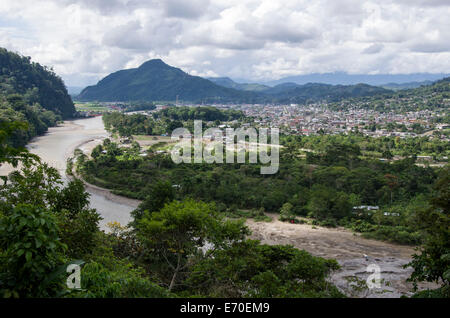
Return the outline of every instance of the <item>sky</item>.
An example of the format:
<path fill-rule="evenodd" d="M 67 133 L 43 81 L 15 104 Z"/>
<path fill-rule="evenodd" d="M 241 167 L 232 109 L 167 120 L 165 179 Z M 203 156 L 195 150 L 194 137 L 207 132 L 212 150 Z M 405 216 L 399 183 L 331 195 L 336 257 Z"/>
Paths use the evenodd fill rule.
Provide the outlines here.
<path fill-rule="evenodd" d="M 51 67 L 63 78 L 68 86 L 84 86 L 94 84 L 109 73 L 122 69 L 135 67 L 152 58 L 158 58 L 193 75 L 208 77 L 224 76 L 257 81 L 276 80 L 286 76 L 316 73 L 342 72 L 360 74 L 450 73 L 450 0 L 219 0 L 0 0 L 0 46 L 27 56 L 32 56 L 32 60 Z"/>

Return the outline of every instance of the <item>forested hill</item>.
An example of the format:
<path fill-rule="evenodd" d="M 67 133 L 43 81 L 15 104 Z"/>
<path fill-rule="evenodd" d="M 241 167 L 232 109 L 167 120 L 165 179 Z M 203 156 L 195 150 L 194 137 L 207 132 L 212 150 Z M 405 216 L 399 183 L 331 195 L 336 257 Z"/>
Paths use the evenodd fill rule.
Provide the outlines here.
<path fill-rule="evenodd" d="M 177 68 L 169 66 L 159 59 L 155 59 L 146 62 L 137 68 L 122 70 L 111 74 L 100 81 L 96 85 L 85 88 L 77 98 L 82 101 L 131 101 L 136 100 L 159 101 L 174 101 L 178 98 L 179 100 L 195 102 L 223 102 L 238 101 L 249 102 L 256 101 L 257 96 L 251 92 L 244 92 L 229 88 L 227 88 L 217 85 L 210 81 L 197 76 L 192 76 Z"/>
<path fill-rule="evenodd" d="M 309 102 L 325 101 L 332 102 L 339 101 L 343 99 L 357 97 L 380 95 L 391 93 L 392 91 L 386 89 L 365 84 L 347 85 L 334 85 L 315 83 L 310 83 L 303 85 L 299 85 L 288 83 L 281 84 L 263 92 L 264 93 L 280 103 L 292 103 L 303 104 Z"/>
<path fill-rule="evenodd" d="M 239 83 L 235 82 L 229 78 L 227 77 L 209 77 L 207 79 L 213 82 L 218 85 L 225 87 L 237 89 L 237 90 L 250 91 L 260 92 L 270 88 L 269 86 L 264 85 L 256 83 Z"/>
<path fill-rule="evenodd" d="M 62 118 L 68 118 L 73 116 L 76 111 L 73 103 L 61 78 L 55 74 L 52 70 L 35 62 L 31 62 L 29 57 L 21 56 L 0 47 L 0 93 L 4 95 L 17 94 L 23 95 L 27 104 L 39 103 L 44 109 L 53 111 L 57 115 L 61 115 Z"/>
<path fill-rule="evenodd" d="M 428 110 L 444 110 L 450 108 L 450 76 L 432 83 L 432 85 L 423 85 L 417 88 L 407 89 L 397 91 L 386 94 L 378 94 L 369 97 L 351 98 L 328 105 L 333 109 L 346 109 L 350 107 L 373 109 L 377 111 L 394 111 L 398 112 Z"/>
<path fill-rule="evenodd" d="M 352 97 L 371 96 L 381 94 L 391 93 L 393 91 L 383 88 L 365 84 L 347 85 L 334 85 L 319 83 L 309 83 L 301 85 L 290 82 L 279 84 L 273 87 L 257 84 L 245 84 L 237 83 L 230 79 L 226 78 L 208 78 L 218 85 L 245 91 L 252 91 L 260 93 L 260 99 L 266 102 L 285 103 L 295 103 L 302 104 L 310 102 L 324 101 L 333 102 Z"/>
<path fill-rule="evenodd" d="M 238 84 L 227 78 L 206 79 L 196 76 L 192 76 L 177 68 L 169 66 L 159 59 L 155 59 L 146 62 L 138 68 L 122 70 L 111 74 L 100 81 L 96 85 L 85 88 L 77 98 L 82 101 L 134 101 L 138 100 L 157 101 L 175 101 L 177 97 L 179 101 L 200 102 L 226 102 L 265 103 L 303 103 L 321 101 L 337 101 L 347 97 L 366 96 L 382 93 L 391 92 L 382 88 L 363 84 L 345 86 L 341 85 L 312 84 L 300 85 L 279 85 L 273 88 L 256 84 Z"/>
<path fill-rule="evenodd" d="M 14 146 L 23 146 L 33 137 L 45 133 L 49 127 L 57 125 L 57 121 L 74 116 L 76 110 L 63 82 L 54 72 L 43 66 L 35 62 L 31 62 L 29 57 L 24 57 L 0 47 L 0 127 L 11 122 L 19 122 L 26 123 L 27 129 L 17 130 L 8 138 L 8 142 Z"/>
<path fill-rule="evenodd" d="M 446 77 L 433 83 L 432 85 L 423 85 L 419 87 L 400 91 L 395 94 L 401 96 L 424 95 L 443 95 L 446 99 L 450 98 L 450 77 Z"/>

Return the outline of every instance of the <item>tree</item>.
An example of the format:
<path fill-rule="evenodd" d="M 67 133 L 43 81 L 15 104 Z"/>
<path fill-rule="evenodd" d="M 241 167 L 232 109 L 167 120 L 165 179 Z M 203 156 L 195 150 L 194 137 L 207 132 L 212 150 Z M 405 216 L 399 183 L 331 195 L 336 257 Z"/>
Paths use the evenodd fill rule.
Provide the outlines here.
<path fill-rule="evenodd" d="M 295 220 L 295 216 L 292 210 L 293 208 L 293 206 L 290 202 L 283 204 L 282 208 L 280 210 L 280 215 L 279 220 L 282 221 L 293 221 Z"/>
<path fill-rule="evenodd" d="M 142 217 L 146 210 L 151 213 L 158 211 L 163 208 L 166 203 L 173 201 L 175 197 L 175 193 L 174 189 L 170 183 L 162 181 L 158 181 L 157 183 L 152 185 L 148 188 L 145 200 L 142 202 L 136 210 L 132 211 L 131 215 L 132 215 L 134 219 L 131 223 L 135 228 Z"/>
<path fill-rule="evenodd" d="M 56 216 L 56 220 L 58 227 L 60 241 L 65 243 L 68 247 L 68 256 L 79 258 L 92 250 L 95 245 L 95 235 L 98 231 L 98 224 L 101 218 L 95 209 L 89 209 L 89 195 L 85 190 L 84 185 L 81 180 L 76 179 L 69 182 L 66 187 L 62 187 L 62 182 L 61 177 L 56 169 L 51 167 L 44 163 L 35 166 L 26 161 L 22 170 L 11 173 L 9 177 L 9 183 L 0 187 L 0 193 L 5 199 L 0 202 L 0 207 L 3 211 L 3 214 L 7 214 L 16 206 L 22 204 L 28 204 L 48 210 Z"/>
<path fill-rule="evenodd" d="M 74 258 L 81 258 L 92 251 L 96 245 L 96 235 L 99 230 L 98 224 L 102 218 L 96 210 L 89 208 L 89 200 L 90 194 L 86 192 L 83 182 L 77 178 L 68 183 L 66 187 L 61 189 L 57 195 L 56 201 L 52 208 L 58 217 L 59 234 L 62 241 L 68 246 L 67 255 Z"/>
<path fill-rule="evenodd" d="M 340 219 L 344 217 L 349 215 L 351 210 L 351 206 L 348 195 L 343 192 L 338 192 L 330 188 L 320 185 L 315 185 L 311 190 L 310 200 L 308 203 L 308 209 L 313 217 L 322 220 L 329 218 Z"/>
<path fill-rule="evenodd" d="M 340 165 L 349 167 L 350 169 L 353 168 L 354 164 L 360 161 L 359 156 L 361 155 L 360 146 L 353 144 L 342 144 L 334 142 L 329 145 L 326 148 L 325 154 L 323 155 L 322 160 L 323 164 L 328 165 Z"/>
<path fill-rule="evenodd" d="M 66 247 L 60 241 L 58 237 L 58 230 L 55 216 L 49 211 L 42 207 L 33 206 L 28 204 L 19 204 L 10 211 L 6 211 L 5 215 L 0 218 L 0 292 L 3 297 L 43 297 L 52 295 L 55 291 L 52 287 L 45 284 L 48 275 L 55 270 L 57 266 L 62 264 L 62 255 Z"/>
<path fill-rule="evenodd" d="M 393 197 L 393 193 L 394 189 L 398 186 L 398 177 L 394 175 L 390 174 L 387 174 L 383 177 L 385 177 L 386 183 L 390 190 L 391 203 L 392 205 Z"/>
<path fill-rule="evenodd" d="M 60 211 L 64 209 L 70 212 L 71 215 L 75 215 L 83 210 L 87 209 L 89 206 L 89 200 L 90 194 L 85 191 L 85 187 L 83 183 L 80 179 L 75 179 L 70 181 L 66 187 L 62 188 L 59 192 L 52 208 L 56 211 Z"/>
<path fill-rule="evenodd" d="M 102 145 L 98 145 L 92 150 L 91 155 L 93 159 L 94 157 L 94 159 L 99 157 L 102 153 L 103 149 Z"/>
<path fill-rule="evenodd" d="M 9 140 L 17 130 L 24 130 L 28 127 L 26 123 L 17 121 L 11 122 L 0 122 L 0 167 L 2 163 L 8 163 L 16 167 L 20 161 L 29 160 L 33 160 L 37 161 L 38 157 L 29 153 L 24 147 L 14 147 L 10 145 Z"/>
<path fill-rule="evenodd" d="M 412 266 L 414 270 L 409 280 L 416 284 L 421 281 L 429 281 L 443 284 L 436 296 L 441 297 L 450 297 L 450 170 L 448 167 L 443 170 L 440 178 L 436 181 L 434 189 L 435 191 L 431 201 L 431 208 L 421 211 L 416 215 L 418 224 L 422 229 L 425 235 L 424 239 L 424 243 L 421 247 L 420 254 L 413 255 L 413 260 L 405 266 Z"/>
<path fill-rule="evenodd" d="M 171 292 L 180 280 L 180 274 L 200 259 L 213 257 L 215 251 L 244 238 L 248 231 L 240 221 L 225 221 L 217 211 L 214 205 L 188 199 L 184 201 L 174 201 L 166 205 L 158 212 L 148 213 L 140 220 L 137 235 L 141 241 L 164 265 L 159 272 L 160 276 Z"/>
<path fill-rule="evenodd" d="M 249 240 L 235 242 L 228 247 L 218 251 L 213 258 L 205 259 L 194 265 L 187 281 L 190 291 L 195 295 L 234 298 L 241 297 L 344 297 L 334 285 L 327 281 L 328 274 L 339 268 L 339 264 L 334 260 L 328 260 L 313 256 L 307 252 L 288 245 L 262 245 L 259 241 Z"/>
<path fill-rule="evenodd" d="M 20 171 L 13 171 L 8 177 L 9 183 L 1 187 L 0 188 L 0 194 L 7 199 L 1 202 L 5 204 L 15 205 L 21 203 L 25 203 L 42 207 L 55 206 L 58 199 L 60 188 L 62 181 L 57 170 L 45 163 L 34 165 L 32 162 L 26 161 Z"/>

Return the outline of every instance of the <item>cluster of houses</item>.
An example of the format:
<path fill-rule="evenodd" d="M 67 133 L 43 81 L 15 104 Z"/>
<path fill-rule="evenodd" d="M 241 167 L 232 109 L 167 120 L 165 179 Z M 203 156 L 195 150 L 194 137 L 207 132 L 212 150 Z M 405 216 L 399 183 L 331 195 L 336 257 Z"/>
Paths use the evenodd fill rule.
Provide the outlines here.
<path fill-rule="evenodd" d="M 306 106 L 296 105 L 237 105 L 232 108 L 241 110 L 248 116 L 255 117 L 254 124 L 268 127 L 276 127 L 286 133 L 308 135 L 315 134 L 321 132 L 332 134 L 336 134 L 347 133 L 353 131 L 358 131 L 366 135 L 374 137 L 395 136 L 402 138 L 418 136 L 418 133 L 412 130 L 414 124 L 419 125 L 426 131 L 437 129 L 442 130 L 448 128 L 448 125 L 436 124 L 431 120 L 444 114 L 426 110 L 414 112 L 406 112 L 401 114 L 392 112 L 378 112 L 372 109 L 350 109 L 343 111 L 334 111 L 329 109 L 326 104 L 319 103 Z M 435 137 L 430 134 L 431 138 Z"/>
<path fill-rule="evenodd" d="M 363 205 L 359 206 L 354 206 L 353 209 L 352 214 L 356 216 L 370 216 L 374 213 L 379 210 L 379 206 L 374 206 Z M 383 212 L 383 215 L 386 216 L 396 216 L 396 217 L 400 216 L 400 214 L 395 212 Z"/>

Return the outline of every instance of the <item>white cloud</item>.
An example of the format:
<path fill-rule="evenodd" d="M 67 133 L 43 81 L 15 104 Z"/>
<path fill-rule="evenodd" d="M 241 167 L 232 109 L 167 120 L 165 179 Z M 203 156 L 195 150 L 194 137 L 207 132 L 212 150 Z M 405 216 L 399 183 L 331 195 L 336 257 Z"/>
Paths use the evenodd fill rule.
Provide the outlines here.
<path fill-rule="evenodd" d="M 274 79 L 289 75 L 341 71 L 353 73 L 383 73 L 450 72 L 450 21 L 450 4 L 448 0 L 315 0 L 286 0 L 282 1 L 264 0 L 25 0 L 1 0 L 0 5 L 0 46 L 32 56 L 33 60 L 52 67 L 71 85 L 81 86 L 94 83 L 103 76 L 120 69 L 134 67 L 151 58 L 159 58 L 192 74 L 206 76 L 226 76 L 259 80 Z"/>

